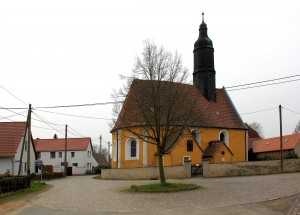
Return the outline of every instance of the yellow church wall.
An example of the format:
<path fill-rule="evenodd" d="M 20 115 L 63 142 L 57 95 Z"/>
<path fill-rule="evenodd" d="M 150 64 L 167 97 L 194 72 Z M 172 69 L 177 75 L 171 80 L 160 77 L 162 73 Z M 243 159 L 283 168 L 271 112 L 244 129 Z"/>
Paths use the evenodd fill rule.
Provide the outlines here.
<path fill-rule="evenodd" d="M 246 140 L 245 138 L 246 130 L 234 129 L 205 128 L 204 128 L 199 128 L 200 133 L 201 147 L 204 151 L 208 145 L 208 142 L 214 140 L 219 140 L 220 132 L 224 130 L 228 133 L 229 148 L 234 155 L 233 156 L 227 151 L 223 149 L 215 154 L 215 157 L 211 161 L 215 163 L 227 162 L 231 162 L 246 161 Z M 184 156 L 189 156 L 192 163 L 192 165 L 197 164 L 202 164 L 202 152 L 198 146 L 195 140 L 192 136 L 190 132 L 185 131 L 185 133 L 182 138 L 180 138 L 178 143 L 174 146 L 169 154 L 165 154 L 163 157 L 164 166 L 172 166 L 183 165 Z M 130 160 L 126 160 L 126 142 L 129 137 L 135 136 L 130 132 L 126 130 L 122 130 L 120 136 L 121 142 L 119 150 L 120 155 L 119 156 L 119 168 L 129 168 L 144 167 L 143 154 L 143 146 L 144 148 L 143 140 L 139 139 L 138 141 L 139 147 L 139 155 L 138 159 Z M 156 145 L 147 143 L 149 144 L 144 144 L 147 148 L 147 157 L 146 166 L 150 167 L 154 163 L 157 167 L 158 161 L 156 154 Z M 113 143 L 112 146 L 112 168 L 116 168 L 117 162 L 114 158 L 115 148 Z M 187 140 L 193 140 L 193 151 L 188 153 L 187 149 Z M 112 144 L 117 138 L 117 133 L 115 130 L 112 134 Z M 139 127 L 134 132 L 140 132 L 142 131 Z M 225 152 L 225 156 L 221 156 L 221 151 L 226 151 Z"/>
<path fill-rule="evenodd" d="M 226 129 L 212 128 L 208 129 L 206 128 L 202 128 L 200 129 L 201 141 L 201 146 L 204 151 L 207 147 L 209 142 L 213 140 L 219 140 L 221 131 L 226 131 L 228 134 L 228 141 L 229 145 L 228 147 L 232 152 L 234 155 L 232 158 L 232 162 L 242 161 L 246 161 L 246 130 L 236 129 Z M 222 159 L 218 158 L 214 158 L 215 162 L 222 162 Z"/>

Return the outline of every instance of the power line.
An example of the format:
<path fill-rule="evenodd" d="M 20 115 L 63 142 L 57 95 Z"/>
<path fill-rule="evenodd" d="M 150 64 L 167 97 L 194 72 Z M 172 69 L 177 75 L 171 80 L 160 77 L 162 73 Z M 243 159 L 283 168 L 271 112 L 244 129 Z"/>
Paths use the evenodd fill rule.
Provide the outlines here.
<path fill-rule="evenodd" d="M 276 109 L 279 107 L 272 107 L 274 108 L 265 109 L 252 112 L 249 112 L 241 114 L 239 115 L 245 115 L 252 114 L 256 113 L 263 112 Z"/>
<path fill-rule="evenodd" d="M 280 82 L 273 83 L 262 85 L 255 86 L 242 88 L 234 89 L 230 90 L 230 89 L 226 91 L 235 91 L 247 89 L 256 88 L 265 86 L 274 85 L 285 83 L 293 82 L 295 81 L 299 81 L 300 79 L 294 79 L 296 80 L 292 80 Z"/>
<path fill-rule="evenodd" d="M 85 137 L 85 135 L 83 135 L 72 128 L 68 125 L 69 126 L 67 127 L 76 133 L 80 135 L 79 136 Z M 74 132 L 73 134 L 75 135 Z M 69 132 L 70 132 L 70 131 L 69 130 Z"/>
<path fill-rule="evenodd" d="M 239 87 L 243 86 L 246 86 L 250 85 L 263 83 L 267 82 L 271 82 L 273 81 L 285 79 L 289 78 L 296 77 L 300 76 L 300 75 L 292 75 L 294 76 L 290 76 L 274 79 L 266 80 L 264 81 L 254 82 L 246 84 L 237 85 L 229 87 L 225 87 L 228 88 L 226 89 Z"/>
<path fill-rule="evenodd" d="M 122 103 L 122 101 L 118 101 L 114 102 L 106 102 L 98 103 L 82 104 L 70 105 L 54 106 L 50 106 L 46 107 L 48 106 L 42 107 L 35 107 L 35 109 L 45 109 L 60 108 L 75 107 L 91 106 L 106 105 L 117 103 Z"/>
<path fill-rule="evenodd" d="M 293 113 L 300 115 L 300 113 L 289 109 L 284 107 L 283 108 Z"/>
<path fill-rule="evenodd" d="M 57 129 L 50 125 L 53 124 L 53 123 L 50 124 L 49 122 L 41 117 L 35 113 L 33 112 L 34 115 L 38 117 L 38 118 L 42 120 L 42 122 L 43 122 L 50 127 L 55 130 L 64 135 L 65 135 L 65 134 L 61 132 L 61 131 Z"/>
<path fill-rule="evenodd" d="M 49 113 L 60 115 L 70 116 L 74 117 L 85 118 L 90 119 L 94 119 L 99 120 L 97 119 L 104 120 L 111 120 L 113 119 L 103 118 L 95 117 L 87 116 L 77 115 L 62 113 L 55 112 L 42 110 L 35 110 L 38 111 Z"/>
<path fill-rule="evenodd" d="M 3 89 L 15 98 L 27 106 L 29 104 L 27 104 L 16 96 L 8 90 L 1 85 L 0 86 L 2 89 Z"/>

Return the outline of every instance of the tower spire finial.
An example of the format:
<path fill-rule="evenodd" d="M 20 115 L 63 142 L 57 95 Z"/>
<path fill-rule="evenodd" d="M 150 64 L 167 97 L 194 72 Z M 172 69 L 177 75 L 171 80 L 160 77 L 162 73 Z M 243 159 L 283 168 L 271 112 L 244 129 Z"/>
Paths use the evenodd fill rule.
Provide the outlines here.
<path fill-rule="evenodd" d="M 204 12 L 202 10 L 202 22 L 204 22 Z"/>

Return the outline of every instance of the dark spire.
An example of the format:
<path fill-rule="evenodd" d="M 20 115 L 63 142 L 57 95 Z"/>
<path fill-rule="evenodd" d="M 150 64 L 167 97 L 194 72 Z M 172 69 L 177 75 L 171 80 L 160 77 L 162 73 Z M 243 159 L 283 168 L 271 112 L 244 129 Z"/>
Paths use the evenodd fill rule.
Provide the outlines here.
<path fill-rule="evenodd" d="M 207 34 L 207 26 L 204 20 L 204 14 L 202 11 L 202 22 L 199 29 L 199 36 L 198 40 L 194 43 L 194 63 L 193 82 L 206 98 L 210 101 L 215 101 L 215 81 L 214 58 L 214 51 L 213 44 L 211 40 Z"/>

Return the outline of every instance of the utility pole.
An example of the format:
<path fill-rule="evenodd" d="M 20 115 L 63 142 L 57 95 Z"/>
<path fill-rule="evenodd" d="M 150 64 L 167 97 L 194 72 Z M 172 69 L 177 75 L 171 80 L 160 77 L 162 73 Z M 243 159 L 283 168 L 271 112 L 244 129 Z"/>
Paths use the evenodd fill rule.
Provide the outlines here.
<path fill-rule="evenodd" d="M 102 154 L 102 135 L 100 135 L 100 146 L 99 153 Z"/>
<path fill-rule="evenodd" d="M 20 157 L 19 164 L 18 175 L 20 175 L 21 174 L 22 166 L 23 157 L 24 147 L 26 140 L 27 131 L 29 126 L 28 127 L 29 123 L 29 111 L 31 110 L 28 110 L 28 114 L 25 128 L 23 139 L 22 148 Z"/>
<path fill-rule="evenodd" d="M 30 175 L 30 149 L 31 143 L 30 145 L 31 141 L 31 110 L 32 112 L 31 108 L 32 110 L 31 104 L 29 104 L 28 119 L 28 127 L 27 131 L 28 129 L 27 144 L 27 175 Z"/>
<path fill-rule="evenodd" d="M 283 172 L 283 153 L 282 138 L 282 107 L 283 106 L 279 105 L 279 110 L 280 126 L 280 147 L 281 163 L 281 169 Z"/>
<path fill-rule="evenodd" d="M 64 159 L 64 175 L 66 178 L 67 174 L 67 127 L 68 127 L 66 124 L 65 129 L 65 144 Z"/>

